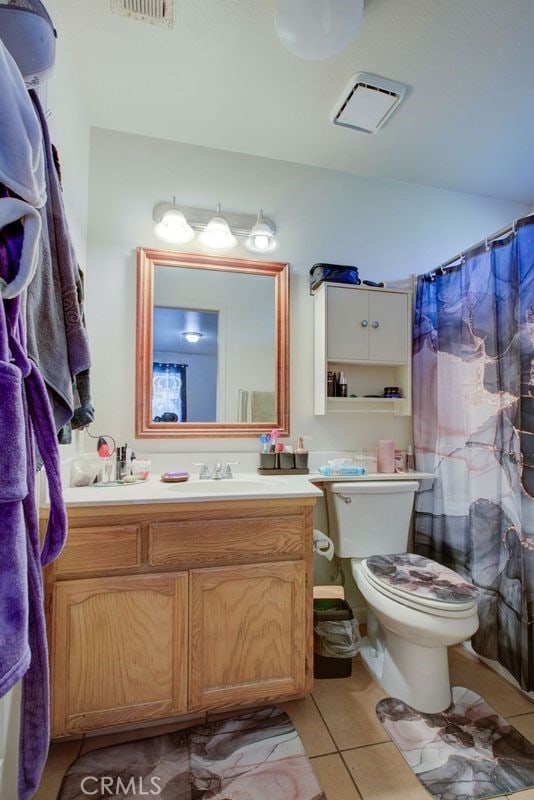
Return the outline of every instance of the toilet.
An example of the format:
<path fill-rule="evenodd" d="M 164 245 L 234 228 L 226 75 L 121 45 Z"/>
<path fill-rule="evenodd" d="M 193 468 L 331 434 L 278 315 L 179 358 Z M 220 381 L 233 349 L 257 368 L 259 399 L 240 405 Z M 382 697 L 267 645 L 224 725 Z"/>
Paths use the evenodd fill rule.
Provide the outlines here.
<path fill-rule="evenodd" d="M 363 641 L 361 655 L 368 670 L 389 695 L 400 699 L 419 711 L 433 713 L 444 711 L 451 703 L 447 648 L 471 637 L 478 628 L 476 588 L 450 569 L 423 557 L 406 552 L 415 494 L 419 487 L 417 481 L 403 480 L 381 481 L 335 482 L 325 486 L 330 532 L 336 555 L 351 559 L 351 570 L 357 585 L 368 605 L 367 634 Z"/>

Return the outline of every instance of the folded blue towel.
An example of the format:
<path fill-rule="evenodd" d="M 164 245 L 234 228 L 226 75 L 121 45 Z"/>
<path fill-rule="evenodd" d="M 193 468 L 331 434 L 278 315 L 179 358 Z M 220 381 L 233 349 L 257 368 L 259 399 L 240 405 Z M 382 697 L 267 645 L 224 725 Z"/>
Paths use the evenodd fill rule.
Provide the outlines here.
<path fill-rule="evenodd" d="M 322 475 L 327 477 L 336 475 L 347 476 L 362 476 L 366 474 L 366 468 L 355 466 L 344 466 L 337 468 L 335 468 L 329 465 L 318 467 L 318 470 Z"/>

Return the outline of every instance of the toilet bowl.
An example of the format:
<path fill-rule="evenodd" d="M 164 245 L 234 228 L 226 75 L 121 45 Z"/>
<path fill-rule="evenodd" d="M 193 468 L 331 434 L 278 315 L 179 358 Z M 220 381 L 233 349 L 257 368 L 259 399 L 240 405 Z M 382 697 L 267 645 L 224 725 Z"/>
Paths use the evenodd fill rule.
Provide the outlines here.
<path fill-rule="evenodd" d="M 325 486 L 330 533 L 337 556 L 350 559 L 352 575 L 367 604 L 367 634 L 362 643 L 361 656 L 368 670 L 389 695 L 398 698 L 421 712 L 438 713 L 447 708 L 451 701 L 447 653 L 447 648 L 471 637 L 478 627 L 476 588 L 450 569 L 423 557 L 406 552 L 414 497 L 419 485 L 414 481 L 363 481 L 350 483 L 334 483 Z"/>
<path fill-rule="evenodd" d="M 451 703 L 447 648 L 471 637 L 478 628 L 477 604 L 474 595 L 464 601 L 434 600 L 418 596 L 416 592 L 405 592 L 406 597 L 377 580 L 368 569 L 366 560 L 351 559 L 352 574 L 368 605 L 367 634 L 363 641 L 361 656 L 367 668 L 389 695 L 400 699 L 422 712 L 435 713 L 445 710 Z M 397 554 L 401 557 L 414 557 L 410 554 Z"/>

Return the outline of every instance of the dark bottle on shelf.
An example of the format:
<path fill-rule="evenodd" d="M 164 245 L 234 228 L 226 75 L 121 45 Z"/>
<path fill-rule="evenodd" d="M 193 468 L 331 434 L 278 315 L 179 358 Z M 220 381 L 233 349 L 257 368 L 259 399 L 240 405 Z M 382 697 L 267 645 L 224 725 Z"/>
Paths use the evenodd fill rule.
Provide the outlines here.
<path fill-rule="evenodd" d="M 334 395 L 334 375 L 333 371 L 328 371 L 327 380 L 327 396 L 329 397 L 333 397 Z"/>

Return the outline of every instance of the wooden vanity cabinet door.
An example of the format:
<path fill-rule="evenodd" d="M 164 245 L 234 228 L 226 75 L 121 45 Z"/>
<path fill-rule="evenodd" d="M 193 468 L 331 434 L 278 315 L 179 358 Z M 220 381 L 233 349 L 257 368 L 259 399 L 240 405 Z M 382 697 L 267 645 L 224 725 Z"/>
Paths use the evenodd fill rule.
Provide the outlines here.
<path fill-rule="evenodd" d="M 56 736 L 178 715 L 187 712 L 187 632 L 188 574 L 184 572 L 161 575 L 124 576 L 58 582 L 54 588 L 54 615 L 52 649 L 52 734 Z"/>
<path fill-rule="evenodd" d="M 286 695 L 301 693 L 305 688 L 306 650 L 306 592 L 305 565 L 303 561 L 293 561 L 192 570 L 190 574 L 190 675 L 189 686 L 190 710 L 249 704 L 258 701 L 265 702 Z"/>

